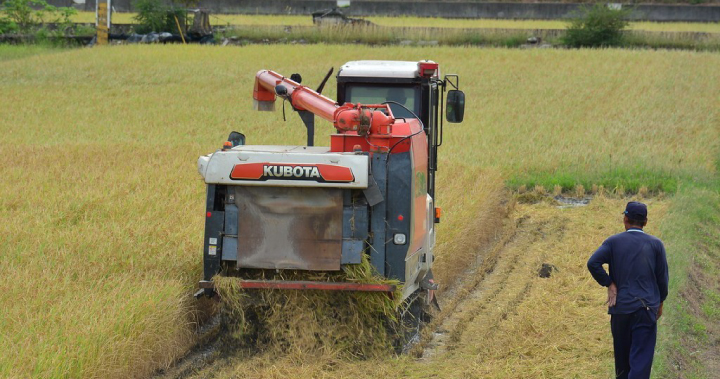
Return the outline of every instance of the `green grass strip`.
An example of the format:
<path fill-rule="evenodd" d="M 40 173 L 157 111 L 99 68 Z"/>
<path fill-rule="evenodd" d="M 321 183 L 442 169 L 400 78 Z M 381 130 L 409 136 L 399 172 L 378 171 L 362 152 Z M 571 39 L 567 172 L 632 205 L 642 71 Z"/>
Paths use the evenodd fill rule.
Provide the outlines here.
<path fill-rule="evenodd" d="M 523 185 L 530 189 L 540 185 L 551 191 L 556 185 L 562 187 L 563 191 L 569 191 L 581 184 L 587 191 L 594 186 L 603 186 L 606 191 L 629 193 L 641 192 L 644 186 L 647 192 L 656 194 L 660 192 L 675 193 L 678 188 L 678 178 L 667 172 L 642 170 L 641 168 L 632 168 L 621 167 L 610 170 L 599 172 L 575 172 L 567 171 L 550 173 L 541 171 L 521 174 L 513 177 L 506 182 L 511 189 L 516 189 Z"/>
<path fill-rule="evenodd" d="M 710 182 L 683 183 L 673 200 L 670 211 L 661 223 L 661 236 L 665 242 L 670 270 L 669 296 L 665 308 L 665 319 L 660 323 L 655 378 L 675 378 L 681 375 L 687 378 L 711 378 L 715 374 L 705 364 L 709 355 L 718 354 L 712 349 L 717 349 L 718 337 L 713 337 L 717 332 L 720 321 L 720 287 L 716 279 L 720 273 L 720 193 L 720 179 L 715 175 Z M 720 167 L 720 158 L 715 163 Z"/>
<path fill-rule="evenodd" d="M 665 219 L 661 221 L 661 232 L 668 254 L 668 262 L 670 269 L 670 293 L 665 308 L 665 319 L 661 321 L 658 331 L 659 335 L 658 351 L 655 378 L 674 378 L 681 374 L 688 378 L 710 378 L 712 373 L 707 372 L 702 357 L 702 352 L 713 349 L 708 333 L 708 323 L 713 322 L 720 309 L 720 305 L 716 300 L 720 295 L 716 289 L 706 287 L 704 297 L 711 299 L 701 306 L 706 315 L 694 313 L 692 303 L 699 299 L 688 299 L 687 295 L 697 290 L 697 284 L 689 281 L 689 274 L 700 261 L 707 259 L 698 244 L 708 239 L 720 244 L 720 195 L 716 189 L 688 187 L 681 189 L 672 201 L 671 209 Z M 717 270 L 717 258 L 714 262 L 700 263 L 700 270 L 706 274 Z"/>

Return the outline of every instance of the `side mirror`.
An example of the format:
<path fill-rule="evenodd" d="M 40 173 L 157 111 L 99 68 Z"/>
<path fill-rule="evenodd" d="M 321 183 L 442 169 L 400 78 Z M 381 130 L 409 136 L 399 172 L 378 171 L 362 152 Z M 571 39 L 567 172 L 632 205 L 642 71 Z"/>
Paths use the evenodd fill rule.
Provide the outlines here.
<path fill-rule="evenodd" d="M 450 90 L 447 95 L 446 108 L 446 118 L 448 122 L 453 123 L 459 123 L 463 121 L 464 116 L 465 96 L 463 91 L 457 90 Z"/>
<path fill-rule="evenodd" d="M 228 141 L 231 142 L 233 147 L 241 145 L 245 145 L 245 135 L 236 131 L 232 131 L 234 132 L 231 132 L 228 138 Z"/>

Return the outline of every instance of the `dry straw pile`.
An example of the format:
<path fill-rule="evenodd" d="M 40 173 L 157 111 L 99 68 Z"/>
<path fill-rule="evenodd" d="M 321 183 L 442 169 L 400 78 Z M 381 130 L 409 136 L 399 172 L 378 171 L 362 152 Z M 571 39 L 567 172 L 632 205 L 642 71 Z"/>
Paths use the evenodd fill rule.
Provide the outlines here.
<path fill-rule="evenodd" d="M 269 352 L 277 354 L 288 354 L 301 359 L 307 356 L 341 358 L 375 358 L 393 355 L 396 333 L 403 333 L 399 323 L 397 310 L 400 305 L 397 300 L 401 295 L 399 288 L 392 298 L 385 293 L 363 293 L 320 291 L 242 290 L 239 285 L 242 279 L 231 277 L 217 276 L 214 280 L 222 302 L 222 314 L 224 325 L 228 330 L 224 332 L 225 347 L 247 347 L 256 352 Z M 280 280 L 345 281 L 378 284 L 400 284 L 396 281 L 392 281 L 375 276 L 367 259 L 363 259 L 363 264 L 345 267 L 343 272 L 335 274 L 320 273 L 284 272 L 263 279 Z"/>

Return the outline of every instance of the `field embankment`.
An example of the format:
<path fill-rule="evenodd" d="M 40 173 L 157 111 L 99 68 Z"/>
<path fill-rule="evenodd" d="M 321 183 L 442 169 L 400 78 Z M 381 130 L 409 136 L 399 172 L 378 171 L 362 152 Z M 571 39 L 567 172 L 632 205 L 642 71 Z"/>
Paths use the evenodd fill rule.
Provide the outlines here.
<path fill-rule="evenodd" d="M 533 47 L 559 47 L 568 45 L 564 38 L 567 32 L 568 21 L 464 19 L 460 20 L 451 19 L 408 17 L 371 17 L 371 25 L 331 25 L 317 26 L 312 24 L 309 16 L 211 15 L 215 41 L 224 45 L 269 44 L 360 44 L 377 45 L 434 46 Z M 720 51 L 720 24 L 683 22 L 662 23 L 652 22 L 631 22 L 623 32 L 624 38 L 619 46 L 629 48 L 678 49 L 700 51 Z M 21 43 L 44 44 L 59 46 L 76 46 L 90 43 L 94 33 L 94 13 L 81 12 L 69 18 L 75 24 L 72 28 L 58 23 L 40 24 L 22 33 L 5 31 L 0 37 L 0 42 L 15 44 Z M 137 25 L 136 13 L 118 13 L 112 18 L 111 40 L 118 44 L 138 30 L 145 30 L 149 25 Z M 182 38 L 177 34 L 169 40 L 179 44 Z M 178 33 L 174 25 L 164 32 Z M 161 38 L 163 44 L 168 42 Z"/>
<path fill-rule="evenodd" d="M 375 16 L 363 18 L 379 26 L 390 27 L 486 29 L 564 29 L 569 22 L 560 20 L 510 20 L 488 19 L 453 19 L 421 17 L 385 17 Z M 249 26 L 313 26 L 312 16 L 277 15 L 210 14 L 210 22 L 212 26 L 244 25 Z M 635 30 L 666 32 L 693 32 L 720 33 L 720 23 L 657 22 L 631 22 L 630 29 Z M 126 24 L 136 23 L 135 17 L 137 13 L 113 13 L 113 23 Z M 95 23 L 95 12 L 79 12 L 71 18 L 73 22 L 82 23 Z"/>
<path fill-rule="evenodd" d="M 319 83 L 327 69 L 353 59 L 435 59 L 446 73 L 459 73 L 468 100 L 465 123 L 445 126 L 445 143 L 441 148 L 438 204 L 444 209 L 439 235 L 438 274 L 446 284 L 485 247 L 497 242 L 506 209 L 514 220 L 529 211 L 525 204 L 513 209 L 503 205 L 504 187 L 584 192 L 663 194 L 671 198 L 650 211 L 667 215 L 654 230 L 667 240 L 670 254 L 675 251 L 673 297 L 669 298 L 661 357 L 666 378 L 691 369 L 701 375 L 712 360 L 718 288 L 693 285 L 687 277 L 709 282 L 717 270 L 717 233 L 695 225 L 718 225 L 717 209 L 704 205 L 717 198 L 720 60 L 718 54 L 669 51 L 468 49 L 441 47 L 415 48 L 318 45 L 310 46 L 250 46 L 239 48 L 188 46 L 129 46 L 65 51 L 0 60 L 0 90 L 5 95 L 0 124 L 0 228 L 0 274 L 2 278 L 0 332 L 0 377 L 143 377 L 181 354 L 189 345 L 193 319 L 188 297 L 200 276 L 204 186 L 194 167 L 197 156 L 216 150 L 231 130 L 242 131 L 252 144 L 302 144 L 305 130 L 293 116 L 284 124 L 281 113 L 252 113 L 250 96 L 254 72 L 265 67 L 286 74 L 300 72 L 307 84 Z M 517 264 L 497 272 L 525 272 L 521 282 L 505 280 L 506 288 L 531 283 L 518 306 L 506 313 L 479 312 L 480 320 L 495 317 L 498 333 L 488 336 L 496 345 L 483 345 L 482 339 L 458 336 L 457 359 L 420 364 L 410 357 L 354 362 L 327 360 L 307 362 L 287 358 L 249 357 L 228 363 L 228 375 L 243 375 L 243 369 L 263 377 L 300 376 L 331 377 L 386 376 L 421 377 L 452 372 L 469 376 L 573 376 L 569 364 L 584 364 L 599 377 L 606 376 L 611 359 L 600 288 L 577 266 L 614 228 L 616 210 L 623 200 L 598 200 L 576 213 L 540 206 L 516 243 Z M 580 336 L 599 336 L 592 349 L 577 349 L 567 344 L 573 334 L 557 325 L 576 328 Z M 536 263 L 547 260 L 561 269 L 550 279 L 531 278 Z M 522 239 L 534 231 L 551 235 L 523 245 Z M 316 133 L 318 144 L 331 128 L 323 122 Z M 559 239 L 557 217 L 569 228 Z M 700 299 L 696 306 L 685 307 L 682 299 Z M 512 300 L 513 292 L 500 292 L 498 299 Z M 692 354 L 697 348 L 711 353 L 705 358 Z M 706 238 L 701 244 L 679 231 Z M 480 324 L 467 320 L 468 330 L 479 330 Z M 540 348 L 555 340 L 556 351 Z M 566 250 L 550 248 L 558 240 Z M 552 312 L 563 305 L 571 312 Z M 538 371 L 525 371 L 529 361 Z M 538 340 L 522 337 L 537 332 Z M 556 287 L 574 288 L 559 294 Z M 701 260 L 696 247 L 705 246 Z M 522 246 L 533 246 L 526 257 Z M 331 84 L 326 95 L 336 97 Z"/>
<path fill-rule="evenodd" d="M 372 22 L 371 26 L 352 26 L 340 27 L 329 25 L 323 27 L 313 26 L 310 16 L 226 15 L 211 15 L 211 24 L 216 28 L 216 39 L 226 43 L 239 44 L 260 43 L 305 44 L 310 43 L 389 45 L 418 45 L 519 47 L 526 43 L 530 36 L 555 46 L 562 46 L 562 39 L 569 22 L 558 20 L 501 20 L 479 19 L 454 19 L 407 17 L 370 17 L 366 19 Z M 656 22 L 631 22 L 625 33 L 626 37 L 623 46 L 630 48 L 657 48 L 714 51 L 720 50 L 720 23 Z M 117 13 L 112 22 L 119 24 L 114 33 L 127 33 L 131 24 L 136 22 L 134 13 Z M 93 22 L 94 14 L 83 12 L 74 16 L 75 22 Z"/>

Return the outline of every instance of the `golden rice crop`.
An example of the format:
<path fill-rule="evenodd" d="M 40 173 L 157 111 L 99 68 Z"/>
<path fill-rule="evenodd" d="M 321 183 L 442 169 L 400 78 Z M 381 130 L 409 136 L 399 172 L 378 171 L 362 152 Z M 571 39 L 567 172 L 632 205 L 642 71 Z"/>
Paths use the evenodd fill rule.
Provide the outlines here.
<path fill-rule="evenodd" d="M 4 97 L 0 115 L 0 252 L 0 350 L 0 377 L 142 377 L 181 354 L 189 344 L 194 315 L 189 297 L 201 274 L 204 184 L 194 168 L 198 156 L 216 150 L 231 129 L 246 133 L 250 144 L 303 144 L 305 129 L 294 114 L 283 124 L 281 113 L 252 113 L 250 97 L 254 72 L 267 67 L 287 75 L 298 71 L 312 88 L 319 83 L 328 68 L 355 59 L 437 60 L 443 73 L 458 73 L 467 96 L 466 121 L 459 125 L 445 125 L 440 158 L 438 205 L 444 209 L 438 237 L 437 271 L 444 285 L 456 278 L 478 246 L 473 235 L 492 242 L 508 208 L 502 180 L 529 177 L 538 172 L 586 178 L 575 183 L 592 189 L 593 180 L 613 173 L 625 177 L 639 171 L 663 174 L 637 184 L 651 189 L 667 176 L 702 182 L 715 175 L 718 144 L 720 58 L 717 54 L 668 51 L 590 50 L 518 50 L 426 47 L 418 48 L 317 45 L 310 46 L 271 45 L 232 48 L 192 46 L 130 46 L 73 50 L 0 61 L 0 92 Z M 504 345 L 491 354 L 468 349 L 461 358 L 434 367 L 432 372 L 471 372 L 460 363 L 469 356 L 480 371 L 494 369 L 482 359 L 499 364 L 488 376 L 501 376 L 518 369 L 528 355 L 512 355 L 506 366 L 501 358 L 515 353 Z M 250 359 L 245 371 L 267 377 L 290 376 L 294 369 L 312 376 L 351 376 L 333 363 L 326 366 L 283 365 L 283 357 L 273 364 L 261 357 Z M 406 357 L 357 363 L 352 369 L 379 375 L 422 376 L 425 369 Z M 582 353 L 561 345 L 562 360 L 545 360 L 533 349 L 538 378 Z M 594 319 L 587 324 L 578 319 L 571 327 L 599 333 Z M 321 122 L 316 139 L 319 145 L 332 128 Z M 528 331 L 508 329 L 508 338 Z M 326 95 L 336 97 L 331 84 Z"/>

